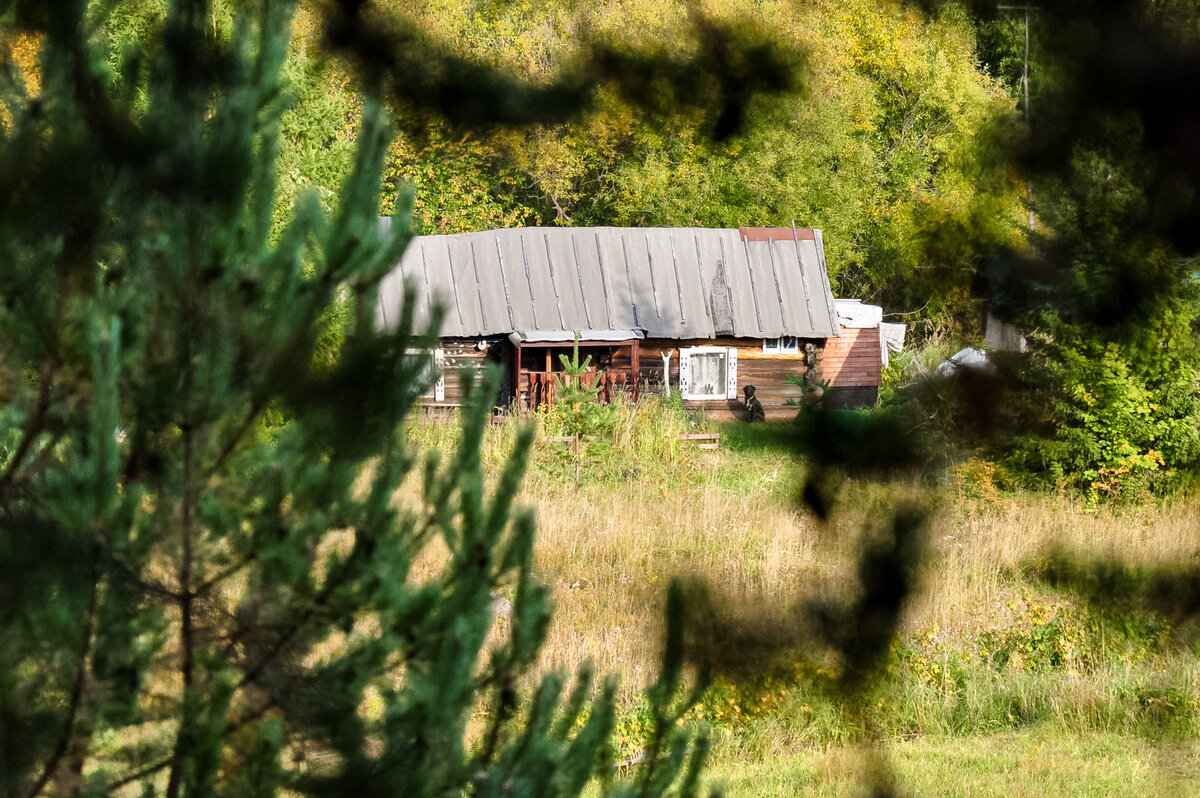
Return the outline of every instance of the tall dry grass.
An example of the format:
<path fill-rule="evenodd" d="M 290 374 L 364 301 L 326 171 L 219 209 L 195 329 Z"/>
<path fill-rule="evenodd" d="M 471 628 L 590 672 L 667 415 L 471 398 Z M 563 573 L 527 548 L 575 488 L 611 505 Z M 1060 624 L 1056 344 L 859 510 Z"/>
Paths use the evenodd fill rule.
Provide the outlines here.
<path fill-rule="evenodd" d="M 1060 496 L 1028 494 L 980 499 L 953 485 L 934 490 L 909 484 L 848 485 L 832 521 L 822 525 L 793 500 L 803 472 L 783 450 L 704 452 L 660 448 L 638 468 L 605 474 L 578 487 L 554 462 L 565 455 L 539 442 L 519 500 L 537 512 L 536 568 L 552 587 L 557 609 L 542 656 L 542 668 L 572 668 L 589 659 L 601 673 L 622 673 L 622 696 L 629 699 L 655 676 L 659 655 L 662 601 L 668 581 L 676 575 L 703 578 L 718 594 L 718 611 L 727 611 L 733 621 L 772 616 L 785 647 L 789 615 L 800 602 L 840 592 L 853 581 L 854 558 L 862 540 L 898 501 L 923 501 L 933 508 L 929 529 L 929 550 L 922 588 L 905 617 L 908 630 L 934 630 L 945 639 L 966 638 L 1009 624 L 1029 583 L 1026 571 L 1056 546 L 1139 563 L 1195 563 L 1200 557 L 1200 506 L 1195 500 L 1144 508 L 1096 509 Z M 513 433 L 501 426 L 491 432 L 486 456 L 498 461 Z M 445 446 L 452 441 L 452 430 L 422 431 L 424 445 Z M 439 566 L 434 554 L 427 567 Z"/>
<path fill-rule="evenodd" d="M 1060 497 L 1031 494 L 985 503 L 957 498 L 936 515 L 932 530 L 933 554 L 927 587 L 909 615 L 914 624 L 948 630 L 978 628 L 980 624 L 1002 624 L 1008 617 L 1007 603 L 1020 592 L 1024 573 L 1030 565 L 1058 548 L 1135 564 L 1184 564 L 1200 562 L 1200 504 L 1194 500 L 1136 508 L 1096 508 Z"/>
<path fill-rule="evenodd" d="M 673 493 L 660 490 L 594 488 L 580 492 L 534 483 L 523 496 L 540 514 L 537 565 L 553 583 L 557 611 L 543 659 L 547 666 L 561 666 L 591 658 L 602 671 L 624 672 L 629 690 L 639 688 L 655 670 L 660 630 L 660 597 L 670 576 L 703 575 L 734 606 L 786 613 L 798 603 L 838 591 L 851 580 L 858 540 L 879 518 L 880 510 L 852 507 L 826 528 L 806 513 L 770 494 L 733 495 L 712 483 Z M 1200 557 L 1200 507 L 1194 504 L 1120 512 L 1089 510 L 1051 497 L 1023 496 L 967 512 L 953 501 L 934 513 L 929 529 L 930 550 L 922 589 L 905 618 L 909 629 L 936 629 L 947 635 L 967 637 L 1008 624 L 1027 584 L 1023 572 L 1057 546 L 1141 563 L 1194 562 Z"/>

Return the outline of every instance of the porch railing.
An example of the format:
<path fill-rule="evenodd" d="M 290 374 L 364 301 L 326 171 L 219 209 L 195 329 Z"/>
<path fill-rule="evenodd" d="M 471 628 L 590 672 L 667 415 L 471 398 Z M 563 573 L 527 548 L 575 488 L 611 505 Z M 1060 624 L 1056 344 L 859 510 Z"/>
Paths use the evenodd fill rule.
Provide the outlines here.
<path fill-rule="evenodd" d="M 529 408 L 536 409 L 544 405 L 551 406 L 555 404 L 559 379 L 568 382 L 573 378 L 569 375 L 558 372 L 524 372 Z M 599 382 L 601 388 L 597 401 L 612 402 L 630 387 L 629 372 L 608 370 L 584 374 L 581 378 L 586 386 L 594 386 Z"/>

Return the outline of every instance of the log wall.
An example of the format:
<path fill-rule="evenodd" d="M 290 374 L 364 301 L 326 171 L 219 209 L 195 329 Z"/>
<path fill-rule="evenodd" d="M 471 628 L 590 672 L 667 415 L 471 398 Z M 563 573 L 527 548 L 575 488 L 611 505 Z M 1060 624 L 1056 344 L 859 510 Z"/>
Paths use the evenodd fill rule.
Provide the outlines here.
<path fill-rule="evenodd" d="M 752 385 L 768 419 L 774 420 L 794 418 L 799 409 L 798 405 L 803 399 L 803 386 L 787 383 L 786 378 L 790 375 L 803 378 L 809 367 L 804 354 L 805 342 L 821 347 L 823 340 L 800 340 L 798 353 L 763 353 L 761 339 L 724 337 L 713 339 L 676 340 L 668 339 L 648 339 L 642 342 L 640 352 L 642 390 L 661 395 L 664 388 L 662 353 L 672 351 L 669 378 L 672 392 L 678 391 L 679 381 L 679 353 L 681 349 L 693 347 L 714 347 L 733 348 L 737 350 L 737 375 L 738 395 L 736 399 L 705 400 L 688 400 L 684 403 L 689 409 L 702 410 L 711 417 L 722 420 L 743 419 L 746 414 L 742 392 L 745 386 Z"/>
<path fill-rule="evenodd" d="M 842 329 L 842 339 L 801 340 L 798 353 L 763 353 L 761 339 L 727 338 L 689 340 L 647 339 L 639 344 L 639 393 L 661 395 L 668 379 L 673 393 L 679 390 L 679 350 L 691 347 L 720 347 L 737 349 L 737 399 L 687 400 L 686 406 L 722 420 L 745 418 L 746 413 L 742 398 L 743 387 L 753 384 L 768 419 L 793 419 L 804 396 L 803 386 L 786 382 L 789 374 L 801 379 L 813 368 L 817 378 L 832 385 L 824 400 L 832 406 L 862 406 L 874 403 L 881 380 L 879 329 Z M 420 399 L 427 415 L 435 415 L 461 407 L 463 399 L 462 369 L 477 376 L 489 362 L 502 366 L 503 384 L 495 402 L 504 409 L 512 405 L 512 365 L 515 349 L 506 341 L 489 342 L 481 351 L 475 339 L 448 339 L 442 341 L 445 389 L 442 401 L 429 396 Z M 632 370 L 628 348 L 617 348 L 604 367 L 628 372 Z M 669 374 L 664 375 L 662 353 L 672 351 Z M 815 347 L 814 363 L 805 362 L 805 343 Z"/>
<path fill-rule="evenodd" d="M 488 342 L 483 350 L 477 349 L 477 339 L 444 339 L 439 345 L 443 353 L 444 397 L 439 400 L 431 392 L 419 400 L 425 415 L 435 415 L 456 410 L 462 406 L 464 398 L 464 369 L 470 377 L 477 379 L 481 376 L 487 364 L 492 363 L 502 366 L 511 362 L 511 356 L 505 353 L 512 348 L 505 342 Z M 497 398 L 497 405 L 504 407 L 510 400 L 511 388 L 508 373 L 509 369 L 504 368 L 501 389 Z"/>

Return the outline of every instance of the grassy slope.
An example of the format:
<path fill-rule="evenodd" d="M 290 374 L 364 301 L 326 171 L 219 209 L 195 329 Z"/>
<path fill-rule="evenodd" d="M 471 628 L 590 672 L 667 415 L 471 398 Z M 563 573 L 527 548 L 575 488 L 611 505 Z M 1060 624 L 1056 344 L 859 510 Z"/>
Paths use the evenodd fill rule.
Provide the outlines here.
<path fill-rule="evenodd" d="M 988 797 L 1035 796 L 1039 798 L 1080 798 L 1095 796 L 1192 796 L 1200 793 L 1200 746 L 1195 741 L 1156 745 L 1143 740 L 1103 733 L 1067 737 L 1052 728 L 986 736 L 956 737 L 928 737 L 891 743 L 890 757 L 902 794 Z M 726 796 L 849 796 L 862 794 L 862 755 L 852 748 L 836 747 L 787 757 L 743 758 L 735 752 L 719 752 L 710 764 L 709 773 L 724 786 Z"/>
<path fill-rule="evenodd" d="M 668 578 L 683 573 L 708 580 L 723 619 L 754 632 L 788 664 L 800 642 L 790 606 L 837 590 L 850 577 L 860 536 L 899 498 L 916 496 L 936 507 L 930 531 L 930 560 L 923 592 L 911 607 L 889 683 L 864 725 L 850 722 L 812 668 L 831 663 L 809 650 L 808 666 L 722 681 L 695 714 L 713 726 L 718 743 L 709 772 L 735 795 L 852 795 L 862 765 L 853 748 L 864 735 L 876 734 L 893 754 L 898 780 L 909 794 L 1047 795 L 1190 794 L 1200 771 L 1194 740 L 1200 727 L 1200 672 L 1183 636 L 1151 618 L 1102 624 L 1081 602 L 1038 586 L 1029 569 L 1053 544 L 1119 556 L 1136 562 L 1195 562 L 1199 554 L 1195 503 L 1114 511 L 1088 508 L 1063 497 L 1000 494 L 978 470 L 963 469 L 937 489 L 904 483 L 846 482 L 834 520 L 823 525 L 797 507 L 794 497 L 804 470 L 777 437 L 785 427 L 724 427 L 722 451 L 709 454 L 670 443 L 681 421 L 641 408 L 585 462 L 583 486 L 575 487 L 568 453 L 539 442 L 522 498 L 539 511 L 538 565 L 553 585 L 557 611 L 543 659 L 544 668 L 568 668 L 590 658 L 601 672 L 621 672 L 626 713 L 618 732 L 621 755 L 636 752 L 642 731 L 635 694 L 656 673 L 661 599 Z M 453 427 L 424 427 L 416 433 L 429 444 L 445 446 Z M 487 456 L 499 458 L 512 431 L 498 428 Z"/>

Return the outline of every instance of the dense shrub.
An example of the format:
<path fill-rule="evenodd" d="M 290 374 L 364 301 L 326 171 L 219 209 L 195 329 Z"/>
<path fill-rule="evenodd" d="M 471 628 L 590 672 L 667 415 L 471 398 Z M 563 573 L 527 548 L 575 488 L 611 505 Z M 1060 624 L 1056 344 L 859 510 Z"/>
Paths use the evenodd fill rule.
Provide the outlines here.
<path fill-rule="evenodd" d="M 1040 483 L 1079 489 L 1094 499 L 1130 499 L 1151 491 L 1160 493 L 1178 486 L 1200 459 L 1200 393 L 1197 389 L 1200 361 L 1191 327 L 1195 311 L 1178 310 L 1151 321 L 1145 333 L 1132 341 L 1118 342 L 1093 329 L 1049 321 L 1027 368 L 1030 386 L 1046 403 L 1034 404 L 1025 396 L 1023 435 L 1019 433 L 1006 460 L 1008 467 Z"/>

